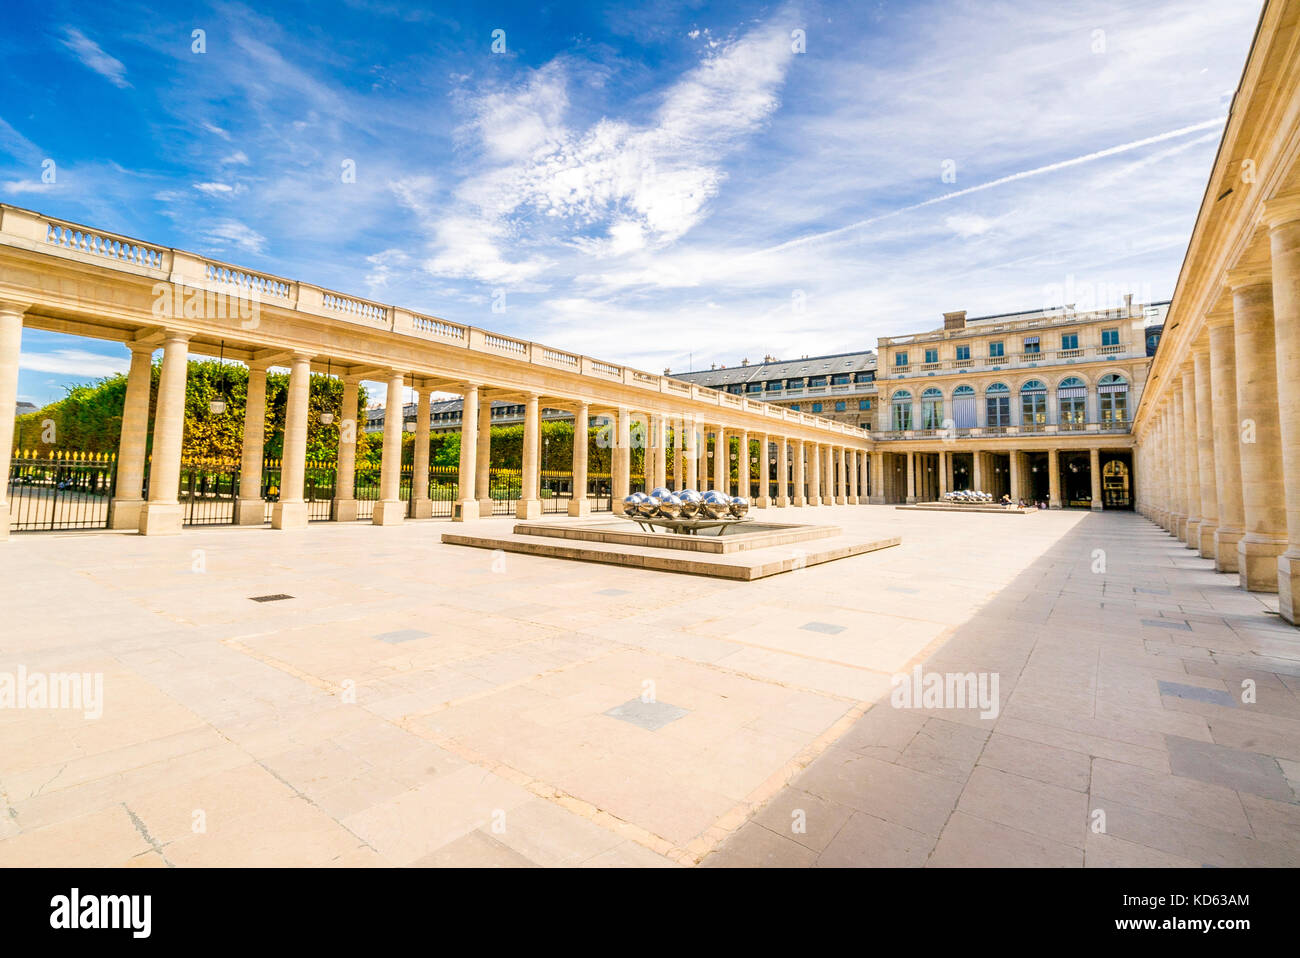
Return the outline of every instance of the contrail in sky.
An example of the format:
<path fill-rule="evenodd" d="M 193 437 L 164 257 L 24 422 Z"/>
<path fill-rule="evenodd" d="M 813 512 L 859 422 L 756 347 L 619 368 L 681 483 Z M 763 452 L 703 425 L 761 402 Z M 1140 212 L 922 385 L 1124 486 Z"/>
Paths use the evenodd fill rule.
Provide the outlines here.
<path fill-rule="evenodd" d="M 747 254 L 743 258 L 779 252 L 832 238 L 898 215 L 1012 182 L 1056 171 L 1222 125 L 1227 120 L 1226 116 L 1181 128 L 1081 156 L 1016 173 L 964 189 L 944 194 L 927 200 L 827 231 L 798 238 Z"/>

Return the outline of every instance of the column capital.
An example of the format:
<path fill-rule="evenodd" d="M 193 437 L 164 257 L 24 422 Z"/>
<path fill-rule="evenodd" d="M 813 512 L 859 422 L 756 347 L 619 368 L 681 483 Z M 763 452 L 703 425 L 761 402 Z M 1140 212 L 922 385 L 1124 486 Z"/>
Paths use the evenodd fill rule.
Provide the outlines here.
<path fill-rule="evenodd" d="M 1270 265 L 1266 263 L 1257 265 L 1237 267 L 1227 270 L 1225 274 L 1225 284 L 1231 291 L 1235 292 L 1240 289 L 1264 285 L 1271 285 L 1272 278 Z"/>
<path fill-rule="evenodd" d="M 124 343 L 132 354 L 143 353 L 151 356 L 159 347 L 157 343 L 149 343 L 133 341 Z M 2 305 L 0 305 L 0 311 L 4 311 Z"/>
<path fill-rule="evenodd" d="M 1213 310 L 1206 314 L 1205 321 L 1206 327 L 1210 329 L 1220 328 L 1226 326 L 1231 326 L 1234 321 L 1234 312 L 1230 309 L 1221 309 L 1217 310 Z"/>
<path fill-rule="evenodd" d="M 191 332 L 172 329 L 166 329 L 161 332 L 162 342 L 181 342 L 188 345 L 193 335 Z"/>
<path fill-rule="evenodd" d="M 1300 222 L 1300 192 L 1276 196 L 1264 202 L 1260 220 L 1267 229 L 1273 230 L 1292 223 Z"/>
<path fill-rule="evenodd" d="M 0 314 L 14 314 L 23 315 L 31 305 L 30 303 L 25 303 L 13 300 L 0 299 Z"/>

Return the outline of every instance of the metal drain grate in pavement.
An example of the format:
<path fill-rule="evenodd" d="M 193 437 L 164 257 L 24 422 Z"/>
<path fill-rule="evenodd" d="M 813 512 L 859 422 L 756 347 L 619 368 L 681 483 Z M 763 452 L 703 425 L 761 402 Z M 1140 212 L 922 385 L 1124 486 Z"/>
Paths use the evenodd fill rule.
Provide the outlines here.
<path fill-rule="evenodd" d="M 269 595 L 250 597 L 250 600 L 261 603 L 291 599 L 294 597 L 286 594 L 273 594 Z"/>

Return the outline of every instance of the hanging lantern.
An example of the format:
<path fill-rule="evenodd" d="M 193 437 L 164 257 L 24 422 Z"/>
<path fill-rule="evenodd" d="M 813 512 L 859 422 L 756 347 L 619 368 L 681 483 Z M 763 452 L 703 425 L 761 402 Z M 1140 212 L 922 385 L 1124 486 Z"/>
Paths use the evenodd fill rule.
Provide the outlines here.
<path fill-rule="evenodd" d="M 222 367 L 220 391 L 217 397 L 209 401 L 209 410 L 211 414 L 217 415 L 224 414 L 227 408 L 225 379 L 224 370 L 224 341 L 222 339 L 219 354 L 219 363 Z"/>

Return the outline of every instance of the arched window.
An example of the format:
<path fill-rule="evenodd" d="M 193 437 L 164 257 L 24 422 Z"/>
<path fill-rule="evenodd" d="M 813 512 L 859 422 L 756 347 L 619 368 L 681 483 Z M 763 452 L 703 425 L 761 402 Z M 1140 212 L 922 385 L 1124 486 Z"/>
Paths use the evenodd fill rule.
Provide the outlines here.
<path fill-rule="evenodd" d="M 1099 384 L 1100 421 L 1109 427 L 1127 426 L 1129 417 L 1128 410 L 1128 383 L 1121 375 L 1109 374 L 1102 377 Z"/>
<path fill-rule="evenodd" d="M 1010 425 L 1010 391 L 1007 385 L 1003 383 L 994 383 L 986 388 L 986 426 L 992 428 L 998 428 Z"/>
<path fill-rule="evenodd" d="M 921 428 L 927 430 L 934 430 L 942 428 L 944 403 L 942 393 L 939 389 L 932 387 L 925 390 L 921 396 L 921 415 L 922 419 Z"/>
<path fill-rule="evenodd" d="M 912 398 L 911 393 L 905 390 L 901 390 L 892 394 L 892 429 L 897 430 L 910 430 L 912 426 Z"/>
<path fill-rule="evenodd" d="M 968 385 L 960 385 L 952 393 L 952 409 L 955 428 L 968 429 L 977 426 L 976 399 L 975 389 Z"/>
<path fill-rule="evenodd" d="M 1087 387 L 1080 378 L 1071 376 L 1060 382 L 1057 390 L 1058 402 L 1058 422 L 1062 429 L 1082 428 L 1086 420 L 1086 407 Z"/>
<path fill-rule="evenodd" d="M 1021 400 L 1021 427 L 1031 431 L 1041 431 L 1048 421 L 1047 404 L 1047 389 L 1044 383 L 1038 380 L 1030 380 L 1022 385 L 1020 390 Z"/>

